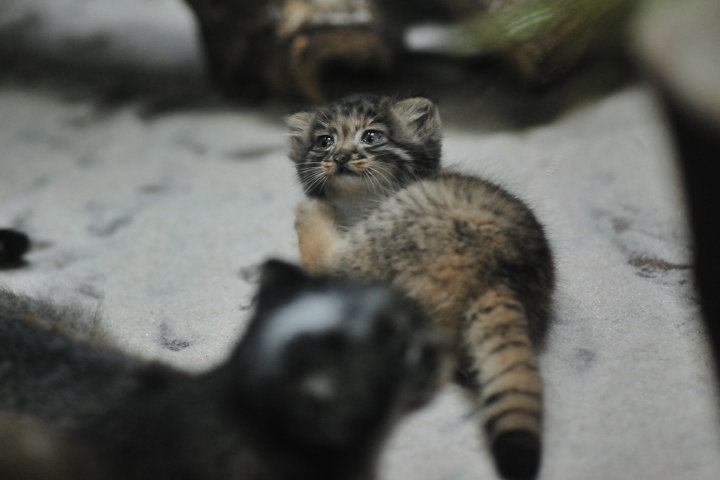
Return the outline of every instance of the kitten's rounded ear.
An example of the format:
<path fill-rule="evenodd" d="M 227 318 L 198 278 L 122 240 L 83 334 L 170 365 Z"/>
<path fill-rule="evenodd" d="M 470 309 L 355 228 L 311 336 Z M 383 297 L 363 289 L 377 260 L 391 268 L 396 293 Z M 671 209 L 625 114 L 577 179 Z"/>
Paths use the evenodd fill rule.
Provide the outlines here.
<path fill-rule="evenodd" d="M 391 108 L 391 112 L 408 127 L 409 132 L 421 141 L 425 141 L 431 139 L 439 140 L 441 128 L 441 120 L 437 106 L 429 99 L 422 97 L 413 97 L 395 102 Z"/>
<path fill-rule="evenodd" d="M 310 128 L 314 115 L 312 112 L 301 111 L 285 117 L 285 121 L 288 127 L 289 133 L 289 152 L 291 160 L 298 162 L 302 156 L 303 144 L 306 140 L 307 133 Z"/>
<path fill-rule="evenodd" d="M 305 133 L 310 126 L 310 124 L 313 118 L 313 113 L 309 112 L 302 111 L 286 116 L 285 118 L 285 122 L 289 128 L 289 133 L 292 135 L 301 135 Z"/>
<path fill-rule="evenodd" d="M 269 259 L 260 268 L 260 283 L 258 291 L 255 298 L 258 308 L 263 308 L 267 306 L 272 306 L 294 294 L 306 285 L 310 278 L 308 274 L 300 267 L 287 262 L 275 259 Z"/>
<path fill-rule="evenodd" d="M 308 274 L 298 266 L 287 262 L 275 259 L 269 259 L 261 266 L 260 277 L 261 289 L 269 288 L 275 290 L 284 290 L 290 288 L 295 288 L 305 283 L 308 279 Z"/>

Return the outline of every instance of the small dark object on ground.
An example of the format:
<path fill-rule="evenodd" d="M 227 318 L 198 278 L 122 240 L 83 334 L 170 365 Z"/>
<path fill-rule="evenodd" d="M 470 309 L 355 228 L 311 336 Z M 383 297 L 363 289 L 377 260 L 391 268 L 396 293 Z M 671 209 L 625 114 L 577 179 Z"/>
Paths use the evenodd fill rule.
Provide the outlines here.
<path fill-rule="evenodd" d="M 12 229 L 0 229 L 0 267 L 16 264 L 20 262 L 23 255 L 29 250 L 30 244 L 30 239 L 26 234 Z"/>

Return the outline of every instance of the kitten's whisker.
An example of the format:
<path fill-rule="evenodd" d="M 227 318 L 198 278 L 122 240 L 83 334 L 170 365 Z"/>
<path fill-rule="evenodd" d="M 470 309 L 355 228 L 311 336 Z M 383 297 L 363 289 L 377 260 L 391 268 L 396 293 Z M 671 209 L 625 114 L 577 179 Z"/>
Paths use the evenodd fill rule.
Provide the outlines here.
<path fill-rule="evenodd" d="M 306 190 L 311 191 L 323 185 L 326 179 L 324 177 L 315 175 L 317 176 L 313 177 L 304 182 L 303 183 L 303 184 L 306 189 Z"/>
<path fill-rule="evenodd" d="M 370 169 L 373 173 L 376 178 L 378 185 L 383 193 L 387 191 L 392 189 L 393 182 L 392 173 L 389 167 L 380 163 L 373 163 Z"/>
<path fill-rule="evenodd" d="M 380 183 L 379 179 L 368 169 L 368 174 L 367 178 L 368 178 L 371 189 L 371 193 L 373 194 L 382 192 L 382 186 Z"/>
<path fill-rule="evenodd" d="M 376 171 L 374 163 L 370 162 L 367 165 L 365 170 L 362 175 L 367 182 L 370 187 L 372 193 L 374 193 L 376 188 L 379 186 L 377 177 L 376 176 Z"/>
<path fill-rule="evenodd" d="M 305 179 L 309 179 L 311 180 L 316 178 L 320 176 L 322 176 L 322 172 L 317 170 L 311 169 L 313 170 L 308 170 L 297 172 Z"/>
<path fill-rule="evenodd" d="M 303 169 L 297 169 L 298 173 L 308 173 L 308 172 L 317 174 L 318 173 L 322 174 L 322 170 L 318 168 L 307 167 Z"/>
<path fill-rule="evenodd" d="M 297 168 L 311 169 L 314 168 L 321 169 L 320 164 L 317 163 L 319 162 L 300 162 L 298 163 L 297 164 Z"/>
<path fill-rule="evenodd" d="M 320 169 L 320 167 L 316 165 L 313 165 L 310 164 L 306 165 L 300 165 L 296 166 L 296 170 L 301 171 L 299 170 L 306 171 L 311 170 Z"/>
<path fill-rule="evenodd" d="M 377 177 L 376 174 L 375 176 L 376 171 L 371 163 L 367 168 L 363 174 L 367 181 L 370 187 L 371 193 L 375 194 L 377 190 L 381 188 L 381 186 Z"/>
<path fill-rule="evenodd" d="M 319 177 L 319 172 L 315 169 L 308 169 L 306 170 L 298 171 L 298 175 L 300 179 L 303 184 L 307 184 L 312 183 L 315 179 Z"/>
<path fill-rule="evenodd" d="M 321 189 L 324 185 L 327 180 L 327 176 L 321 171 L 318 171 L 311 175 L 307 180 L 308 181 L 303 182 L 307 190 L 311 191 L 315 189 Z"/>

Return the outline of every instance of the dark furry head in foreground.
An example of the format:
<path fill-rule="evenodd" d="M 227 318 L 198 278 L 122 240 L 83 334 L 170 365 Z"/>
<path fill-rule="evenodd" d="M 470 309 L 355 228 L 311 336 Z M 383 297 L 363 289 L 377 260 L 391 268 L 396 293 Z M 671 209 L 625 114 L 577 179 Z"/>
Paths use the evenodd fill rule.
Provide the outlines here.
<path fill-rule="evenodd" d="M 311 445 L 325 445 L 343 449 L 354 448 L 383 433 L 400 415 L 425 403 L 437 389 L 445 372 L 446 348 L 442 337 L 414 303 L 388 288 L 330 277 L 311 277 L 298 267 L 272 260 L 264 266 L 256 314 L 243 341 L 238 348 L 238 364 L 252 361 L 254 366 L 247 379 L 241 398 L 246 407 L 257 412 L 256 420 L 264 426 L 273 442 L 284 436 Z"/>

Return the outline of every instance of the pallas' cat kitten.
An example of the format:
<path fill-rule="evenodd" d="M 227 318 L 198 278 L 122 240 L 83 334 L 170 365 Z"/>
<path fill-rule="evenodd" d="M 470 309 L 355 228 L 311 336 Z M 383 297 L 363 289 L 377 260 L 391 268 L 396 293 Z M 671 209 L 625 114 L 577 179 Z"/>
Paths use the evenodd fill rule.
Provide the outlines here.
<path fill-rule="evenodd" d="M 302 261 L 307 269 L 381 281 L 399 288 L 420 303 L 428 314 L 455 339 L 458 379 L 464 379 L 479 407 L 498 471 L 506 478 L 532 478 L 538 473 L 541 451 L 542 386 L 535 352 L 549 322 L 550 299 L 554 281 L 553 257 L 541 225 L 526 204 L 495 184 L 473 176 L 440 172 L 441 123 L 436 106 L 426 98 L 395 99 L 357 94 L 311 111 L 297 113 L 287 118 L 290 129 L 290 155 L 308 198 L 296 210 L 296 227 Z"/>
<path fill-rule="evenodd" d="M 414 302 L 383 286 L 322 276 L 309 276 L 297 266 L 271 260 L 264 265 L 255 310 L 244 336 L 224 362 L 205 372 L 193 374 L 127 354 L 89 340 L 72 329 L 91 313 L 53 304 L 0 289 L 0 411 L 13 415 L 0 417 L 0 479 L 101 480 L 374 480 L 377 460 L 386 437 L 403 415 L 425 403 L 437 390 L 446 372 L 446 341 Z M 34 448 L 26 443 L 34 438 L 49 445 L 45 448 Z M 80 474 L 98 468 L 105 476 Z M 27 432 L 27 425 L 35 425 L 36 432 Z M 78 453 L 74 461 L 66 452 Z"/>

